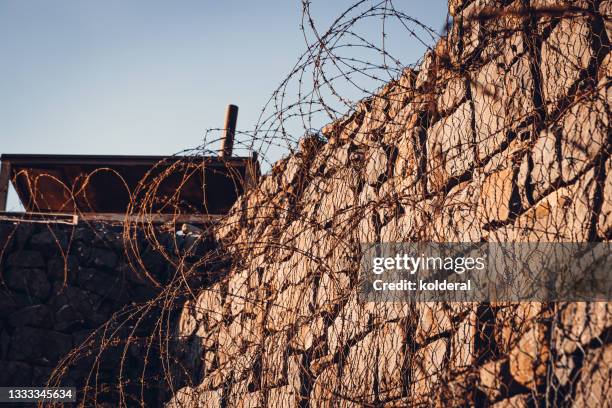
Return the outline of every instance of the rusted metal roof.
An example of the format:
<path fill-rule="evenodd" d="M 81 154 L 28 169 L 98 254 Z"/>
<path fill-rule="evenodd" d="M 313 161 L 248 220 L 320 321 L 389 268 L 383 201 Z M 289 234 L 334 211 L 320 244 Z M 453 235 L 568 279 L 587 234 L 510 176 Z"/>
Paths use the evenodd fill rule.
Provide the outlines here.
<path fill-rule="evenodd" d="M 135 156 L 79 155 L 2 154 L 0 158 L 5 179 L 7 174 L 27 212 L 48 213 L 125 213 L 131 200 L 139 200 L 138 191 L 155 195 L 148 212 L 160 214 L 194 214 L 221 215 L 226 213 L 243 191 L 246 185 L 253 182 L 259 175 L 259 167 L 256 157 Z M 147 188 L 139 189 L 139 183 L 145 183 Z"/>

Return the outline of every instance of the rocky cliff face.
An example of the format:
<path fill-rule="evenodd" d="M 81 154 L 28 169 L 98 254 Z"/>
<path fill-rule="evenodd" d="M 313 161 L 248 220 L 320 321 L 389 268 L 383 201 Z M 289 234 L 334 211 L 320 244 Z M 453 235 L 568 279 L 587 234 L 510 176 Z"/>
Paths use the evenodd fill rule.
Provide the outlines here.
<path fill-rule="evenodd" d="M 612 162 L 610 158 L 610 1 L 559 2 L 539 1 L 451 0 L 449 7 L 454 23 L 446 38 L 424 56 L 419 70 L 408 70 L 370 99 L 362 101 L 351 115 L 322 129 L 326 142 L 313 137 L 302 140 L 300 151 L 278 162 L 258 186 L 243 196 L 217 228 L 216 235 L 234 261 L 226 277 L 187 302 L 181 319 L 180 334 L 192 342 L 201 382 L 179 390 L 170 406 L 470 406 L 597 405 L 609 400 L 611 390 L 612 320 L 611 303 L 384 303 L 359 303 L 357 296 L 358 269 L 363 243 L 405 241 L 463 242 L 575 242 L 609 240 L 612 234 Z"/>

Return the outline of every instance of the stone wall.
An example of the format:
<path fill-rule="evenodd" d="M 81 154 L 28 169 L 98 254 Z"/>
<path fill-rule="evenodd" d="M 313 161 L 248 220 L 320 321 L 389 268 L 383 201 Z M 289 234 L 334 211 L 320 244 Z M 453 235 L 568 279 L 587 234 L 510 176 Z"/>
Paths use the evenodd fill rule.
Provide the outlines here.
<path fill-rule="evenodd" d="M 160 296 L 161 290 L 145 277 L 126 255 L 123 226 L 104 223 L 69 225 L 1 222 L 0 227 L 0 386 L 43 386 L 47 384 L 77 387 L 79 399 L 83 398 L 85 386 L 91 387 L 90 394 L 98 404 L 105 402 L 117 407 L 119 377 L 124 383 L 124 392 L 139 401 L 141 397 L 150 406 L 158 406 L 164 398 L 166 388 L 158 377 L 163 372 L 156 345 L 145 347 L 156 329 L 161 310 L 153 302 Z M 141 234 L 134 241 L 149 274 L 160 282 L 167 282 L 176 271 Z M 193 243 L 188 238 L 170 234 L 159 234 L 163 245 L 178 252 Z M 142 374 L 146 353 L 153 355 L 147 361 L 147 378 L 151 380 L 142 386 L 138 380 Z M 142 305 L 150 305 L 146 313 L 141 313 Z"/>
<path fill-rule="evenodd" d="M 414 303 L 361 304 L 357 298 L 357 275 L 362 243 L 404 241 L 470 242 L 573 242 L 609 240 L 612 235 L 612 186 L 610 150 L 610 1 L 573 1 L 570 5 L 584 10 L 560 12 L 568 3 L 541 1 L 450 0 L 449 9 L 454 21 L 447 37 L 423 57 L 420 69 L 409 69 L 344 118 L 322 129 L 325 139 L 305 137 L 299 151 L 276 163 L 271 173 L 239 200 L 215 231 L 235 261 L 227 276 L 186 302 L 180 322 L 180 335 L 194 346 L 200 380 L 178 391 L 171 406 L 291 407 L 408 406 L 604 406 L 611 392 L 612 318 L 611 303 Z"/>

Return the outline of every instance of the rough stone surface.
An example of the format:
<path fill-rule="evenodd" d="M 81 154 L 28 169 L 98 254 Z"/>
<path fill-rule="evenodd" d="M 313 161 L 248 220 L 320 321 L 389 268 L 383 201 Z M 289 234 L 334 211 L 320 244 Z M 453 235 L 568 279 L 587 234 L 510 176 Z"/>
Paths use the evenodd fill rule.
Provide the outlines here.
<path fill-rule="evenodd" d="M 259 401 L 282 401 L 281 406 L 364 406 L 483 406 L 506 407 L 543 406 L 552 399 L 582 406 L 604 406 L 609 396 L 610 303 L 545 305 L 537 303 L 391 305 L 360 302 L 357 295 L 357 270 L 363 243 L 405 241 L 504 242 L 609 240 L 612 222 L 609 114 L 609 39 L 595 40 L 609 29 L 609 21 L 582 16 L 562 17 L 545 12 L 531 19 L 521 15 L 524 2 L 478 1 L 449 1 L 453 25 L 436 49 L 447 49 L 450 63 L 471 63 L 461 74 L 443 66 L 433 50 L 428 52 L 418 70 L 409 69 L 372 98 L 359 104 L 353 114 L 323 129 L 330 143 L 312 151 L 310 158 L 288 156 L 286 176 L 266 179 L 243 199 L 252 204 L 248 212 L 234 206 L 229 218 L 243 220 L 243 229 L 233 236 L 221 222 L 217 238 L 235 246 L 254 247 L 249 236 L 270 244 L 256 254 L 234 253 L 241 261 L 228 272 L 229 298 L 245 296 L 259 306 L 247 312 L 242 300 L 231 303 L 230 313 L 205 290 L 198 301 L 205 312 L 188 326 L 204 328 L 212 321 L 224 326 L 244 313 L 265 327 L 256 336 L 262 352 L 244 375 L 258 384 Z M 228 370 L 205 374 L 203 384 L 247 398 Z M 240 339 L 231 333 L 201 354 L 223 355 L 228 368 L 242 359 L 233 344 Z M 269 204 L 288 191 L 295 193 L 290 207 L 269 211 Z M 297 356 L 304 364 L 302 375 L 291 376 L 286 363 Z M 609 13 L 610 1 L 580 2 L 580 6 Z M 494 19 L 473 19 L 485 7 L 503 9 Z M 244 290 L 242 283 L 259 268 L 265 279 Z M 567 3 L 532 0 L 530 7 L 562 6 Z M 391 89 L 405 96 L 387 97 Z M 280 241 L 282 250 L 272 249 Z"/>
<path fill-rule="evenodd" d="M 124 380 L 137 378 L 141 375 L 144 350 L 135 345 L 130 346 L 127 356 L 123 357 L 123 346 L 109 346 L 99 356 L 99 365 L 94 365 L 94 358 L 100 351 L 100 344 L 104 337 L 102 325 L 112 323 L 112 314 L 126 310 L 135 302 L 146 302 L 160 293 L 151 283 L 126 266 L 125 251 L 122 242 L 122 227 L 101 224 L 70 226 L 60 224 L 38 225 L 0 222 L 0 278 L 4 284 L 0 291 L 0 386 L 42 386 L 46 384 L 59 362 L 80 346 L 80 355 L 76 363 L 69 366 L 58 381 L 62 384 L 82 388 L 92 371 L 99 380 L 110 384 L 118 378 L 120 360 L 124 358 Z M 133 332 L 134 337 L 150 335 L 152 325 L 148 322 Z M 100 396 L 100 400 L 117 407 L 116 395 L 111 392 Z M 150 404 L 157 403 L 161 394 L 157 389 L 145 398 Z M 159 263 L 149 255 L 148 260 L 153 271 Z M 171 272 L 170 268 L 155 275 L 159 279 Z M 160 369 L 150 364 L 151 373 Z M 115 339 L 126 338 L 124 332 Z M 139 243 L 146 246 L 144 239 Z M 177 236 L 180 244 L 183 239 Z"/>
<path fill-rule="evenodd" d="M 215 227 L 215 241 L 224 247 L 231 262 L 219 277 L 186 301 L 178 319 L 176 336 L 191 383 L 177 391 L 168 406 L 308 406 L 312 407 L 405 406 L 490 406 L 497 407 L 560 406 L 605 406 L 610 397 L 611 303 L 381 304 L 360 302 L 358 295 L 358 266 L 365 243 L 402 241 L 511 242 L 547 241 L 556 242 L 609 241 L 612 222 L 609 112 L 611 99 L 609 41 L 610 19 L 601 19 L 596 10 L 610 14 L 610 1 L 571 2 L 588 9 L 588 13 L 543 13 L 527 18 L 519 6 L 548 7 L 566 3 L 546 1 L 451 0 L 448 7 L 454 21 L 447 38 L 425 56 L 418 70 L 408 69 L 371 98 L 358 104 L 352 114 L 324 128 L 327 145 L 305 138 L 299 152 L 276 163 L 274 170 L 241 197 L 226 218 Z M 0 288 L 0 385 L 28 385 L 45 374 L 74 344 L 79 344 L 126 302 L 148 291 L 140 276 L 119 276 L 126 264 L 115 238 L 101 244 L 90 231 L 78 230 L 67 267 L 53 248 L 57 243 L 35 226 L 20 226 L 1 262 L 4 287 Z M 108 376 L 121 348 L 110 348 L 104 367 Z M 491 19 L 474 19 L 485 6 L 503 12 Z M 165 274 L 164 263 L 151 258 L 146 265 Z M 436 53 L 437 49 L 449 49 L 445 64 Z M 139 354 L 135 346 L 132 362 L 138 367 Z"/>

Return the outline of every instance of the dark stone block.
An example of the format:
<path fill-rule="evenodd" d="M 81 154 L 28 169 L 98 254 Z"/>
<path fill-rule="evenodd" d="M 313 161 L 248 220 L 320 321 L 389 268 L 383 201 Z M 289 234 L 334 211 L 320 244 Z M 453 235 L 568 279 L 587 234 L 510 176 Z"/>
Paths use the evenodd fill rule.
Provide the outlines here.
<path fill-rule="evenodd" d="M 78 288 L 72 287 L 66 287 L 66 296 L 70 305 L 73 309 L 77 311 L 82 315 L 87 316 L 88 314 L 92 314 L 97 310 L 100 305 L 101 298 L 97 295 L 83 290 Z"/>
<path fill-rule="evenodd" d="M 28 270 L 26 269 L 14 268 L 10 268 L 5 270 L 3 274 L 3 279 L 7 286 L 11 289 L 26 291 L 28 282 L 27 278 Z"/>
<path fill-rule="evenodd" d="M 65 304 L 58 309 L 55 313 L 55 317 L 58 324 L 63 323 L 79 321 L 83 321 L 82 315 L 79 312 L 75 311 L 73 307 L 68 304 Z"/>
<path fill-rule="evenodd" d="M 90 330 L 79 330 L 72 333 L 72 337 L 73 345 L 74 347 L 78 347 L 82 345 L 89 337 L 92 333 L 92 331 Z M 94 339 L 90 339 L 91 342 Z M 91 344 L 90 342 L 87 344 Z"/>
<path fill-rule="evenodd" d="M 57 230 L 53 231 L 46 229 L 42 231 L 33 235 L 32 236 L 29 241 L 29 246 L 37 249 L 41 248 L 49 250 L 60 250 L 67 247 L 68 243 L 68 237 L 66 231 Z"/>
<path fill-rule="evenodd" d="M 163 234 L 159 239 L 159 243 L 165 248 L 171 250 L 174 248 L 175 242 L 178 236 L 174 234 Z M 141 242 L 146 242 L 143 237 Z"/>
<path fill-rule="evenodd" d="M 59 360 L 62 357 L 72 349 L 72 340 L 71 336 L 50 330 L 27 327 L 20 327 L 15 329 L 11 337 L 9 355 L 16 360 L 28 362 L 41 365 L 54 366 Z"/>
<path fill-rule="evenodd" d="M 8 358 L 8 353 L 10 342 L 10 336 L 6 330 L 2 330 L 0 333 L 0 360 L 4 360 Z"/>
<path fill-rule="evenodd" d="M 4 248 L 5 253 L 10 253 L 13 248 L 14 232 L 16 227 L 14 224 L 0 221 L 0 248 Z M 2 260 L 0 257 L 0 263 Z"/>
<path fill-rule="evenodd" d="M 132 267 L 128 264 L 122 261 L 115 269 L 115 270 L 119 276 L 123 277 L 131 283 L 144 284 L 148 279 L 141 273 L 134 271 Z"/>
<path fill-rule="evenodd" d="M 36 386 L 43 386 L 47 384 L 50 377 L 53 371 L 53 367 L 39 366 L 33 366 L 32 377 L 33 384 L 36 384 Z"/>
<path fill-rule="evenodd" d="M 100 354 L 99 360 L 100 368 L 105 371 L 108 371 L 119 368 L 119 364 L 127 364 L 127 360 L 122 360 L 125 344 L 119 344 L 117 345 L 110 345 L 105 347 Z"/>
<path fill-rule="evenodd" d="M 123 231 L 122 227 L 114 227 L 101 223 L 97 223 L 95 229 L 95 236 L 92 242 L 92 246 L 102 248 L 106 248 L 114 250 L 122 250 L 124 245 L 123 240 Z"/>
<path fill-rule="evenodd" d="M 90 328 L 91 329 L 96 329 L 98 328 L 107 322 L 110 317 L 109 315 L 102 313 L 97 312 L 86 316 L 86 327 Z"/>
<path fill-rule="evenodd" d="M 93 230 L 88 226 L 83 226 L 79 225 L 75 230 L 73 236 L 73 240 L 82 242 L 86 245 L 90 245 L 95 238 L 95 234 Z"/>
<path fill-rule="evenodd" d="M 131 288 L 130 292 L 131 292 L 130 300 L 137 303 L 143 303 L 152 299 L 158 294 L 159 290 L 153 287 L 142 285 L 138 285 Z"/>
<path fill-rule="evenodd" d="M 22 268 L 44 268 L 45 264 L 44 259 L 40 252 L 36 251 L 24 250 L 19 251 L 11 253 L 8 257 L 7 261 L 7 265 Z"/>
<path fill-rule="evenodd" d="M 106 249 L 96 248 L 92 248 L 90 255 L 91 259 L 91 263 L 95 266 L 108 268 L 113 269 L 117 265 L 118 257 L 114 251 Z"/>
<path fill-rule="evenodd" d="M 17 311 L 10 315 L 8 319 L 9 324 L 14 327 L 18 327 L 27 326 L 43 328 L 51 328 L 54 323 L 54 318 L 52 309 L 45 305 L 40 304 L 38 305 L 33 305 Z"/>
<path fill-rule="evenodd" d="M 78 276 L 77 281 L 78 286 L 82 288 L 105 297 L 110 297 L 115 298 L 121 295 L 120 293 L 123 285 L 123 283 L 120 278 L 96 269 L 89 268 L 81 271 Z"/>
<path fill-rule="evenodd" d="M 32 370 L 31 366 L 23 362 L 11 361 L 0 361 L 0 386 L 32 386 Z"/>
<path fill-rule="evenodd" d="M 70 305 L 74 311 L 83 317 L 95 313 L 100 304 L 101 300 L 100 296 L 72 286 L 63 286 L 55 283 L 54 288 L 54 293 L 51 302 L 56 311 L 60 310 L 65 305 Z"/>
<path fill-rule="evenodd" d="M 81 288 L 89 290 L 98 286 L 102 286 L 106 285 L 115 278 L 104 272 L 94 268 L 83 268 L 77 277 L 76 284 Z"/>
<path fill-rule="evenodd" d="M 0 290 L 0 317 L 6 316 L 15 311 L 18 307 L 17 301 L 14 298 L 13 294 L 4 290 Z"/>
<path fill-rule="evenodd" d="M 22 292 L 14 291 L 11 295 L 11 297 L 17 306 L 12 312 L 16 311 L 16 310 L 41 303 L 41 300 L 34 297 L 26 293 Z"/>
<path fill-rule="evenodd" d="M 48 304 L 56 311 L 58 310 L 67 303 L 66 293 L 66 289 L 69 285 L 64 286 L 61 282 L 53 282 L 52 287 L 51 295 Z"/>
<path fill-rule="evenodd" d="M 28 283 L 28 293 L 43 301 L 49 298 L 51 288 L 51 284 L 47 279 L 44 271 L 40 269 L 30 269 L 27 275 Z"/>
<path fill-rule="evenodd" d="M 100 314 L 108 317 L 112 316 L 112 315 L 118 308 L 112 298 L 104 299 L 97 311 Z"/>
<path fill-rule="evenodd" d="M 147 269 L 150 274 L 157 275 L 161 273 L 167 262 L 159 252 L 152 249 L 148 249 L 147 251 L 142 254 L 142 260 Z"/>
<path fill-rule="evenodd" d="M 29 223 L 21 223 L 16 227 L 14 237 L 15 235 L 15 241 L 18 248 L 23 248 L 29 240 L 31 236 L 35 233 L 36 229 L 36 225 Z"/>
<path fill-rule="evenodd" d="M 77 257 L 70 255 L 65 259 L 61 256 L 55 256 L 51 258 L 47 264 L 47 273 L 50 280 L 53 281 L 64 282 L 65 277 L 65 273 L 67 274 L 66 279 L 67 282 L 74 282 L 79 272 L 79 267 Z"/>
<path fill-rule="evenodd" d="M 90 244 L 83 242 L 75 242 L 72 246 L 72 255 L 76 257 L 80 265 L 88 265 L 92 250 Z"/>
<path fill-rule="evenodd" d="M 79 330 L 86 326 L 85 321 L 83 320 L 75 320 L 73 321 L 65 321 L 56 323 L 53 327 L 53 330 L 56 331 L 68 334 L 72 333 L 75 330 Z"/>
<path fill-rule="evenodd" d="M 51 290 L 51 285 L 47 279 L 45 271 L 41 269 L 33 269 L 9 268 L 6 272 L 4 276 L 5 281 L 8 287 L 13 289 L 22 291 L 43 301 L 47 299 Z"/>

